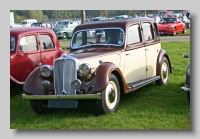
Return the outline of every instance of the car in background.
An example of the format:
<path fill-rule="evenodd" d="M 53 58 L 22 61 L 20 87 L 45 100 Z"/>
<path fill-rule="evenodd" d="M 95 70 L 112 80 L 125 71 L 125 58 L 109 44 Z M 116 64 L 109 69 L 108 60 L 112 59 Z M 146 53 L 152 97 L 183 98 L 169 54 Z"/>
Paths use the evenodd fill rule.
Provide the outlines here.
<path fill-rule="evenodd" d="M 26 19 L 21 21 L 20 20 L 20 24 L 24 26 L 25 27 L 30 27 L 32 23 L 39 22 L 35 19 Z"/>
<path fill-rule="evenodd" d="M 157 22 L 155 23 L 160 23 L 158 22 L 162 19 L 158 16 L 146 16 L 153 19 Z"/>
<path fill-rule="evenodd" d="M 48 64 L 49 65 L 53 65 L 54 60 L 64 54 L 66 54 L 66 52 L 62 50 L 55 34 L 51 29 L 38 27 L 21 27 L 19 28 L 10 28 L 10 80 L 12 85 L 11 86 L 16 84 L 23 85 L 26 79 L 31 72 L 37 67 L 38 67 L 38 63 Z"/>
<path fill-rule="evenodd" d="M 153 82 L 160 86 L 168 84 L 172 70 L 170 59 L 167 53 L 161 46 L 160 37 L 158 33 L 157 24 L 153 19 L 146 17 L 140 17 L 136 18 L 127 18 L 94 22 L 90 22 L 79 25 L 75 27 L 70 44 L 70 53 L 56 59 L 52 65 L 43 64 L 35 69 L 26 80 L 23 90 L 26 93 L 22 95 L 23 100 L 29 100 L 33 111 L 38 114 L 45 114 L 56 108 L 77 108 L 79 100 L 89 101 L 93 99 L 96 103 L 98 111 L 102 114 L 109 114 L 117 111 L 120 101 L 121 96 L 132 92 Z M 95 38 L 88 37 L 88 32 L 95 30 Z"/>
<path fill-rule="evenodd" d="M 89 19 L 91 23 L 92 22 L 100 21 L 104 20 L 108 20 L 108 18 L 104 17 L 94 17 L 96 18 L 91 18 Z"/>
<path fill-rule="evenodd" d="M 159 21 L 158 26 L 159 34 L 162 35 L 166 35 L 166 34 L 175 36 L 178 33 L 183 32 L 181 33 L 186 33 L 186 31 L 187 27 L 185 23 L 182 22 L 179 18 L 175 17 L 165 17 L 163 18 Z"/>
<path fill-rule="evenodd" d="M 55 33 L 57 37 L 58 38 L 67 39 L 71 37 L 72 37 L 72 35 L 74 28 L 78 25 L 80 24 L 76 21 L 70 20 L 64 20 L 59 22 L 56 24 L 56 25 L 53 29 L 53 30 Z"/>
<path fill-rule="evenodd" d="M 190 103 L 190 64 L 188 64 L 188 65 L 185 72 L 185 79 L 184 83 L 185 85 L 181 87 L 182 90 L 186 92 L 187 92 L 187 98 Z M 184 53 L 183 56 L 185 58 L 190 58 L 190 55 L 186 53 Z"/>
<path fill-rule="evenodd" d="M 178 18 L 182 20 L 182 22 L 184 22 L 186 24 L 187 28 L 190 28 L 190 19 L 186 16 L 182 16 L 184 17 L 180 17 Z"/>
<path fill-rule="evenodd" d="M 36 23 L 32 23 L 31 26 L 32 27 L 42 27 L 52 29 L 54 28 L 54 25 L 50 22 L 34 22 Z"/>
<path fill-rule="evenodd" d="M 15 24 L 11 24 L 10 27 L 11 28 L 20 27 L 24 27 L 24 26 L 20 24 L 14 23 Z"/>

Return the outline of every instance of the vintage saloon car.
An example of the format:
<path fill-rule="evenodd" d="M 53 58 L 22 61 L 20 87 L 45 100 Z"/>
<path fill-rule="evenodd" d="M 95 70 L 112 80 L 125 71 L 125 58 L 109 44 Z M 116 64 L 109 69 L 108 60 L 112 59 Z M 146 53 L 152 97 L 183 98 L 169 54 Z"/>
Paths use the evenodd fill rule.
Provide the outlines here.
<path fill-rule="evenodd" d="M 43 65 L 42 64 L 31 73 L 27 79 L 23 88 L 26 93 L 22 94 L 23 100 L 29 100 L 33 110 L 37 113 L 43 114 L 48 112 L 54 108 L 76 108 L 78 105 L 78 100 L 83 99 L 95 99 L 97 107 L 100 113 L 106 114 L 117 111 L 120 101 L 120 95 L 130 93 L 137 89 L 155 81 L 159 85 L 167 85 L 169 81 L 170 73 L 172 73 L 172 66 L 168 55 L 166 51 L 162 49 L 158 32 L 157 24 L 153 19 L 146 17 L 140 17 L 136 18 L 128 18 L 104 21 L 90 22 L 78 25 L 73 32 L 70 49 L 70 53 L 55 60 L 53 66 L 47 64 Z M 88 37 L 87 33 L 92 30 L 96 30 L 94 37 Z"/>
<path fill-rule="evenodd" d="M 38 67 L 38 63 L 53 65 L 54 60 L 62 55 L 68 53 L 61 49 L 60 45 L 56 36 L 54 32 L 50 29 L 38 27 L 23 27 L 21 28 L 11 28 L 10 31 L 10 76 L 11 86 L 15 85 L 15 83 L 20 84 L 18 85 L 23 85 L 26 79 L 31 72 L 37 67 Z"/>

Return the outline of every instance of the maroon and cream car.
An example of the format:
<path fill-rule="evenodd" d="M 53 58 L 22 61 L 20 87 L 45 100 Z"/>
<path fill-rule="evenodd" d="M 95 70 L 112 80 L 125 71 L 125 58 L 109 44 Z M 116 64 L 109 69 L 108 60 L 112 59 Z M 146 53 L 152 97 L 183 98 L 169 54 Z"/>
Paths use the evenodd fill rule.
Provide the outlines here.
<path fill-rule="evenodd" d="M 55 59 L 56 59 L 67 52 L 62 50 L 55 34 L 51 29 L 44 28 L 38 27 L 32 28 L 34 27 L 24 27 L 20 28 L 11 28 L 10 31 L 10 76 L 11 86 L 16 83 L 16 84 L 23 85 L 26 79 L 31 72 L 37 67 L 38 67 L 38 63 L 53 65 Z"/>
<path fill-rule="evenodd" d="M 37 113 L 43 114 L 48 112 L 54 108 L 77 108 L 79 99 L 95 99 L 98 111 L 105 114 L 117 111 L 120 101 L 120 96 L 134 91 L 137 89 L 155 81 L 159 85 L 167 85 L 169 81 L 170 73 L 172 73 L 172 66 L 168 55 L 166 51 L 162 49 L 158 32 L 157 24 L 153 19 L 145 17 L 139 17 L 137 18 L 130 18 L 102 21 L 94 22 L 90 22 L 78 25 L 74 30 L 73 35 L 71 40 L 70 53 L 56 59 L 53 65 L 42 64 L 33 71 L 26 80 L 24 87 L 25 94 L 22 95 L 24 100 L 29 100 L 33 110 Z M 88 35 L 90 31 L 95 31 L 94 36 Z"/>

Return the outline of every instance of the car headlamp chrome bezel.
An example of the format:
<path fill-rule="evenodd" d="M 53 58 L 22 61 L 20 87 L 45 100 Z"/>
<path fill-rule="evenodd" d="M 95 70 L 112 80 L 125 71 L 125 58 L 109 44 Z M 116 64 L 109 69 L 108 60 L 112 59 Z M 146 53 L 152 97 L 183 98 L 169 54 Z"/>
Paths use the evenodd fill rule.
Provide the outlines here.
<path fill-rule="evenodd" d="M 81 65 L 80 63 L 78 70 L 81 75 L 86 76 L 91 73 L 91 68 L 89 64 L 87 63 L 82 63 Z"/>
<path fill-rule="evenodd" d="M 82 82 L 78 79 L 74 79 L 71 83 L 71 87 L 76 90 L 79 90 L 81 88 Z"/>
<path fill-rule="evenodd" d="M 48 65 L 42 65 L 40 68 L 40 72 L 43 77 L 50 77 L 53 70 L 52 66 Z"/>

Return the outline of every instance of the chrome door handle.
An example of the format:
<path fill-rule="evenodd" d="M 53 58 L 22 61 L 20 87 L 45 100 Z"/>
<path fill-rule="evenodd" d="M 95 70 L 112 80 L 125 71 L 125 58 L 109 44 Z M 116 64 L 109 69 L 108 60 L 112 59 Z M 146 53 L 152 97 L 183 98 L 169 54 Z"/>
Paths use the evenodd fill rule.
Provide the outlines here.
<path fill-rule="evenodd" d="M 126 53 L 126 55 L 130 55 L 130 53 Z"/>

